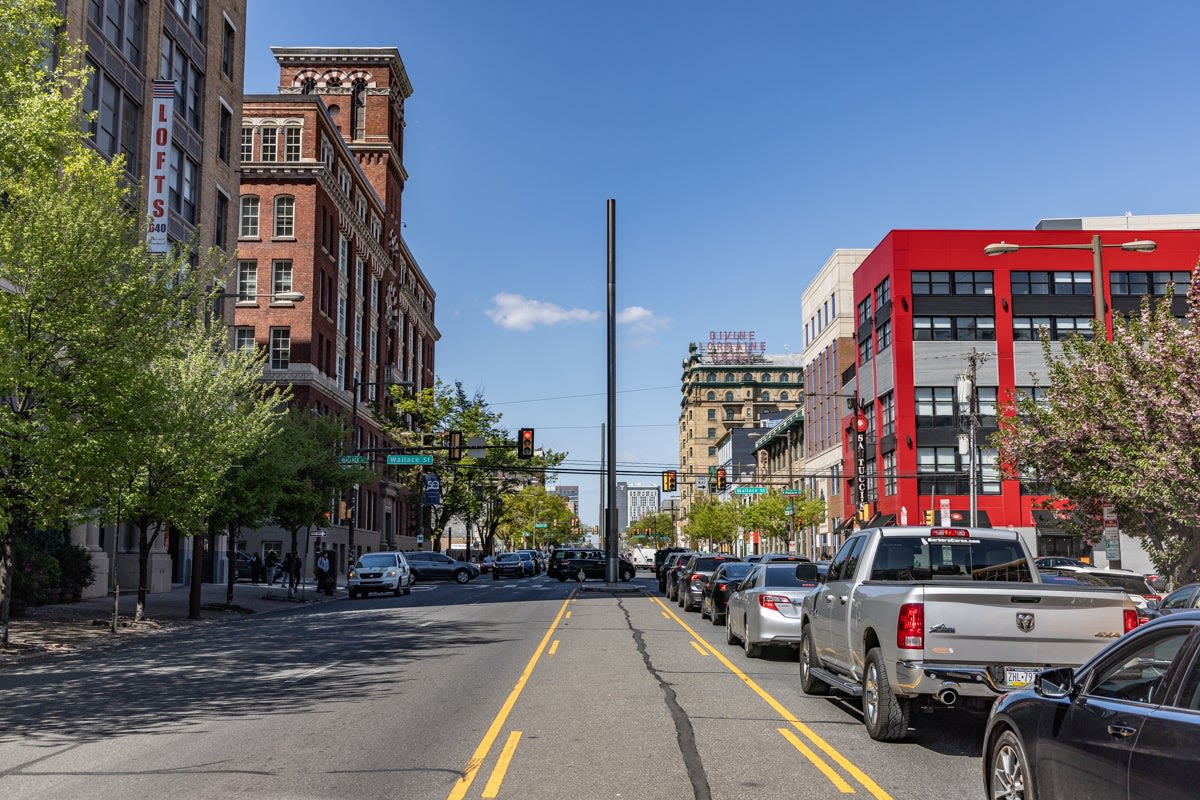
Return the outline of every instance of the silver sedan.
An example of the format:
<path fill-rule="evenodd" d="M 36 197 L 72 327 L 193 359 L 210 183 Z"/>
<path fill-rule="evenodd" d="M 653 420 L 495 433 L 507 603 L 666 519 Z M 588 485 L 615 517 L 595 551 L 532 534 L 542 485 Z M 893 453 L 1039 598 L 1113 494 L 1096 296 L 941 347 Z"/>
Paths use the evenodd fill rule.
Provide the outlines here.
<path fill-rule="evenodd" d="M 818 587 L 815 564 L 788 562 L 760 563 L 739 583 L 737 589 L 729 597 L 726 618 L 726 637 L 729 644 L 741 643 L 747 657 L 754 658 L 761 656 L 763 646 L 776 645 L 798 646 L 801 636 L 801 608 L 804 597 Z"/>

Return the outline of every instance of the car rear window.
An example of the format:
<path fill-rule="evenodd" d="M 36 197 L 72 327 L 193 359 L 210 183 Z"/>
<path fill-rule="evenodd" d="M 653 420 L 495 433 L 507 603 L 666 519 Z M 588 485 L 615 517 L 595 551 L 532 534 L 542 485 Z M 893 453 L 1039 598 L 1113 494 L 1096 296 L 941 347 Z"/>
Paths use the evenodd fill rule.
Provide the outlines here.
<path fill-rule="evenodd" d="M 980 580 L 1029 583 L 1035 580 L 1018 542 L 1008 540 L 972 538 L 952 539 L 906 536 L 902 537 L 887 537 L 880 542 L 872 565 L 870 580 Z"/>
<path fill-rule="evenodd" d="M 747 562 L 737 562 L 726 565 L 722 574 L 726 577 L 732 579 L 739 579 L 744 577 L 753 569 L 754 565 Z"/>
<path fill-rule="evenodd" d="M 812 580 L 799 580 L 796 575 L 796 563 L 783 562 L 777 566 L 772 562 L 767 562 L 765 569 L 764 585 L 770 587 L 786 587 L 809 588 L 815 586 L 816 582 Z"/>
<path fill-rule="evenodd" d="M 1142 596 L 1154 594 L 1143 577 L 1135 575 L 1127 575 L 1096 573 L 1085 573 L 1106 585 L 1120 587 L 1128 593 Z"/>
<path fill-rule="evenodd" d="M 691 568 L 694 572 L 712 572 L 723 563 L 741 560 L 733 556 L 722 556 L 720 557 L 703 557 L 697 558 Z"/>

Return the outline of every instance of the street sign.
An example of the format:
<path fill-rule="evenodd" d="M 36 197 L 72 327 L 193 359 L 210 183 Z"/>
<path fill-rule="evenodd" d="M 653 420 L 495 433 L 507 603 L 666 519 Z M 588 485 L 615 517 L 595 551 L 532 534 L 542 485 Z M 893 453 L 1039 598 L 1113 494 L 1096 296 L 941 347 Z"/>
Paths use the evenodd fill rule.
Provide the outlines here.
<path fill-rule="evenodd" d="M 481 460 L 485 458 L 487 454 L 486 447 L 486 438 L 479 436 L 473 436 L 468 438 L 467 444 L 468 450 L 468 455 L 473 458 Z"/>
<path fill-rule="evenodd" d="M 939 522 L 942 527 L 950 527 L 953 523 L 951 514 L 950 501 L 948 498 L 941 498 L 939 501 Z"/>
<path fill-rule="evenodd" d="M 346 455 L 340 457 L 340 463 L 345 464 L 364 464 L 368 463 L 368 455 Z"/>
<path fill-rule="evenodd" d="M 539 522 L 534 525 L 535 529 L 544 529 L 549 527 L 547 523 Z"/>
<path fill-rule="evenodd" d="M 798 489 L 783 489 L 781 493 L 786 496 L 787 495 L 798 495 L 802 494 L 802 490 Z"/>
<path fill-rule="evenodd" d="M 429 455 L 391 454 L 386 456 L 386 463 L 389 465 L 433 465 L 433 456 Z"/>
<path fill-rule="evenodd" d="M 735 494 L 767 494 L 768 491 L 766 487 L 753 487 L 750 486 L 746 487 L 737 487 L 734 491 Z"/>

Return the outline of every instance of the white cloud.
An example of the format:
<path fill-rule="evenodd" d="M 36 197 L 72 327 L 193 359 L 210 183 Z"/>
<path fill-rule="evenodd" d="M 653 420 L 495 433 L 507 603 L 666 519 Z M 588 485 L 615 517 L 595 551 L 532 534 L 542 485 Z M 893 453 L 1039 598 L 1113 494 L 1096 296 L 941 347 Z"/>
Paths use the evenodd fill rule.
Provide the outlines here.
<path fill-rule="evenodd" d="M 500 326 L 506 329 L 528 331 L 539 325 L 551 326 L 562 323 L 585 322 L 596 321 L 601 313 L 584 309 L 564 309 L 557 305 L 526 298 L 520 295 L 504 293 L 493 296 L 493 308 L 487 311 L 487 316 Z"/>
<path fill-rule="evenodd" d="M 667 326 L 667 319 L 656 317 L 652 311 L 640 306 L 630 306 L 618 312 L 616 322 L 622 325 L 627 325 L 637 332 L 649 333 Z"/>

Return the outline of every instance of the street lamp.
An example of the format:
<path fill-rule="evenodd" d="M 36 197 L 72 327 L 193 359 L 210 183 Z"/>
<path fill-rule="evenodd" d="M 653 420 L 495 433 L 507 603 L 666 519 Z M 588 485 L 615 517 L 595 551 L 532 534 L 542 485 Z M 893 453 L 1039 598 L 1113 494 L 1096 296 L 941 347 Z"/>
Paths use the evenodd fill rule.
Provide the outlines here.
<path fill-rule="evenodd" d="M 1101 253 L 1103 248 L 1111 248 L 1118 247 L 1122 250 L 1136 252 L 1153 252 L 1156 248 L 1156 242 L 1149 240 L 1134 240 L 1119 244 L 1103 244 L 1100 234 L 1094 234 L 1090 243 L 1022 245 L 1003 242 L 990 244 L 984 247 L 984 253 L 989 256 L 1007 254 L 1026 249 L 1089 250 L 1093 252 L 1093 286 L 1095 318 L 1103 324 L 1105 317 L 1102 264 Z"/>

